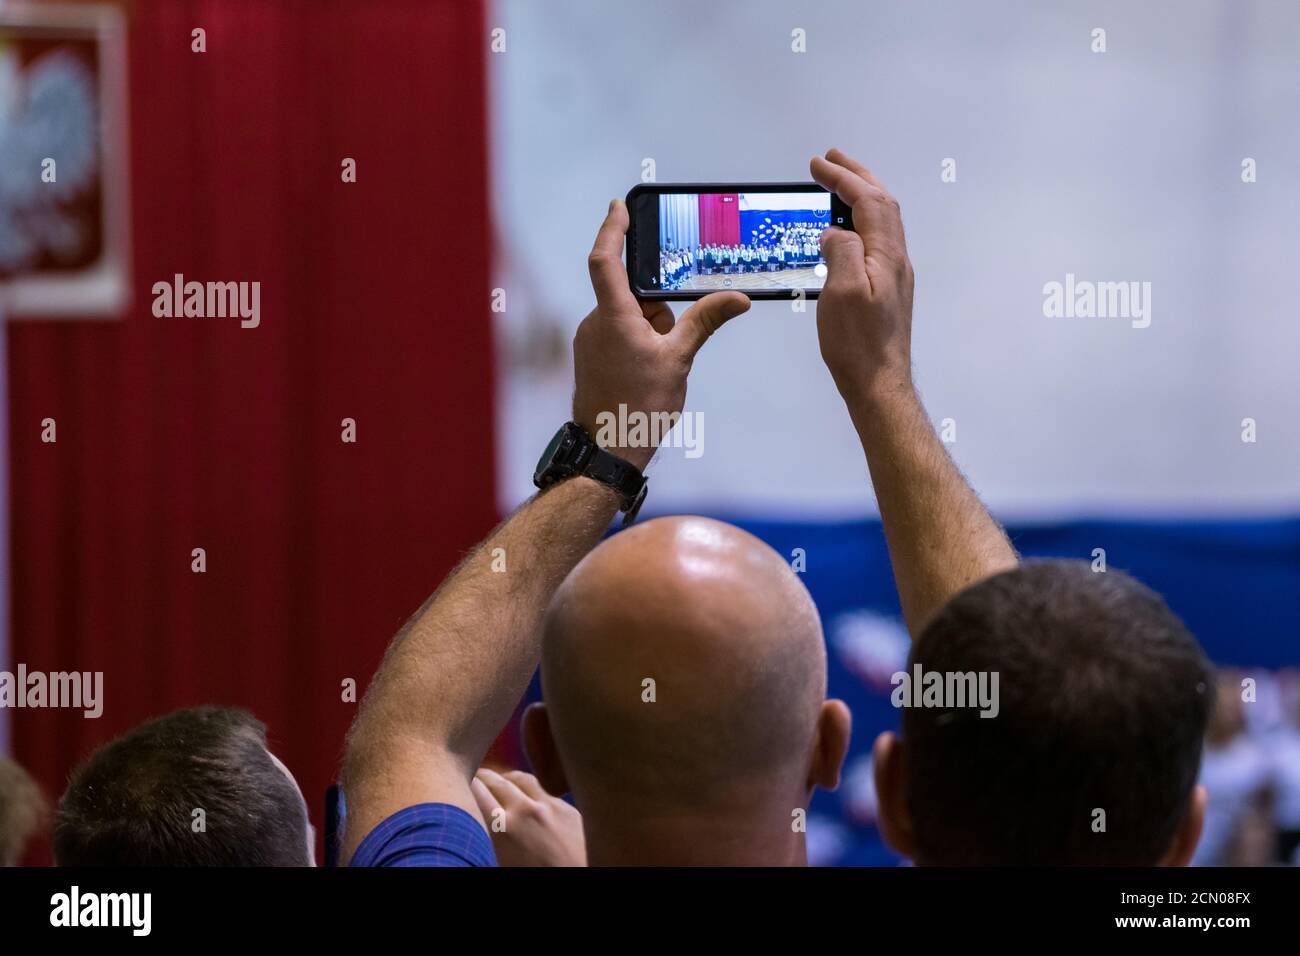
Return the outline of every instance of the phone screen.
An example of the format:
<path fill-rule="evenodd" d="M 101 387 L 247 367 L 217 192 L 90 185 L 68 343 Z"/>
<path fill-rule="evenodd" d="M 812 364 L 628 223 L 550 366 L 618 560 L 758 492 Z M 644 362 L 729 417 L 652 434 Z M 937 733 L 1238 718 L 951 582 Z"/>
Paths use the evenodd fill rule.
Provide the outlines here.
<path fill-rule="evenodd" d="M 637 235 L 636 291 L 660 298 L 695 298 L 714 291 L 734 290 L 762 298 L 786 298 L 800 291 L 814 298 L 823 286 L 828 272 L 820 251 L 821 234 L 839 214 L 843 226 L 843 209 L 832 210 L 832 194 L 815 187 L 721 191 L 674 191 L 666 185 L 640 195 L 632 207 Z"/>

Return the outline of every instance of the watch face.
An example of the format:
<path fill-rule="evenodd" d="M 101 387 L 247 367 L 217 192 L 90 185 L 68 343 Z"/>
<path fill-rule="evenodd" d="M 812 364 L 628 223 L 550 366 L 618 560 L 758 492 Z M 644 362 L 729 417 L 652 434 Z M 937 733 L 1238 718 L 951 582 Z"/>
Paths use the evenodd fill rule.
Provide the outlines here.
<path fill-rule="evenodd" d="M 568 462 L 575 440 L 569 424 L 565 423 L 554 435 L 540 458 L 534 476 L 534 483 L 539 487 L 566 474 Z"/>
<path fill-rule="evenodd" d="M 554 456 L 556 451 L 567 434 L 567 427 L 561 427 L 556 433 L 548 444 L 541 457 L 538 463 L 536 471 L 539 475 L 544 472 L 551 462 Z"/>

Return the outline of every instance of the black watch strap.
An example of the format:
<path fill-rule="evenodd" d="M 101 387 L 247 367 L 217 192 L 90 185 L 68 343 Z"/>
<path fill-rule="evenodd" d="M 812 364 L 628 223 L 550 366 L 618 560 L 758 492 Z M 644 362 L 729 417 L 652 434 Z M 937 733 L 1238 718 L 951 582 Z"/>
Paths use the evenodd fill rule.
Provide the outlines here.
<path fill-rule="evenodd" d="M 611 486 L 622 498 L 623 525 L 629 524 L 634 520 L 645 498 L 648 482 L 636 466 L 598 446 L 593 441 L 591 458 L 580 474 Z"/>
<path fill-rule="evenodd" d="M 580 425 L 571 421 L 562 426 L 543 455 L 534 476 L 534 483 L 540 488 L 546 488 L 560 480 L 578 475 L 588 477 L 608 486 L 616 492 L 620 498 L 624 526 L 634 520 L 646 496 L 648 482 L 635 465 L 599 447 L 595 441 Z"/>

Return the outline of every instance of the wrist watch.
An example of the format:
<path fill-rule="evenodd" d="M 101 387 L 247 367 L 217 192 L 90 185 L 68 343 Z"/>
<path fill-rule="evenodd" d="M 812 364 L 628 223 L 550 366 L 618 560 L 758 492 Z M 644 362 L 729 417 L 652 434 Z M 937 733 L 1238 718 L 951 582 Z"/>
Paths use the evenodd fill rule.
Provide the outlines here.
<path fill-rule="evenodd" d="M 619 495 L 624 516 L 621 524 L 628 525 L 634 520 L 646 496 L 648 483 L 638 468 L 629 462 L 599 447 L 583 428 L 575 422 L 570 421 L 563 425 L 553 437 L 541 457 L 534 475 L 534 484 L 542 490 L 566 478 L 582 475 L 607 485 Z"/>

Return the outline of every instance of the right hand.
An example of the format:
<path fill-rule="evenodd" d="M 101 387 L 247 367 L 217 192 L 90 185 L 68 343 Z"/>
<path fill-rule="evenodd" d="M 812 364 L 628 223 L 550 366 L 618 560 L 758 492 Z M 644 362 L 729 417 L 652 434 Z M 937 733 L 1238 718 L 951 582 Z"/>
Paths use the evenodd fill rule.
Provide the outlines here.
<path fill-rule="evenodd" d="M 813 179 L 851 206 L 855 232 L 832 227 L 823 232 L 821 247 L 829 273 L 817 305 L 817 324 L 821 353 L 841 394 L 850 404 L 876 393 L 877 388 L 898 389 L 911 387 L 910 343 L 914 277 L 906 246 L 899 205 L 865 166 L 834 148 L 823 157 L 814 157 L 810 164 Z"/>
<path fill-rule="evenodd" d="M 723 323 L 749 309 L 750 299 L 739 292 L 715 292 L 693 303 L 678 320 L 663 301 L 641 303 L 633 296 L 622 260 L 622 248 L 630 217 L 624 202 L 615 199 L 610 206 L 589 257 L 589 270 L 597 301 L 595 309 L 581 322 L 574 339 L 575 390 L 573 404 L 574 420 L 600 442 L 600 413 L 618 416 L 621 403 L 629 413 L 638 412 L 651 416 L 683 410 L 688 376 L 696 352 Z M 655 452 L 654 446 L 622 447 L 615 441 L 603 441 L 601 446 L 644 470 Z"/>

